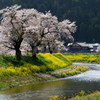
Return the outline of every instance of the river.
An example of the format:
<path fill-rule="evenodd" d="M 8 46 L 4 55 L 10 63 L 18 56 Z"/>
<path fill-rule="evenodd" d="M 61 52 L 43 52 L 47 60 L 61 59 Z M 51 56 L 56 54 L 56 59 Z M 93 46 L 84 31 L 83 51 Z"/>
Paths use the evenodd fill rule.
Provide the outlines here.
<path fill-rule="evenodd" d="M 0 100 L 49 100 L 50 98 L 50 96 L 58 96 L 63 95 L 68 97 L 75 93 L 79 92 L 81 90 L 87 91 L 91 91 L 100 90 L 100 64 L 83 64 L 89 67 L 90 69 L 90 70 L 80 74 L 73 76 L 65 78 L 63 78 L 56 80 L 44 82 L 28 85 L 7 89 L 0 91 Z M 73 63 L 75 64 L 84 65 L 81 63 Z"/>

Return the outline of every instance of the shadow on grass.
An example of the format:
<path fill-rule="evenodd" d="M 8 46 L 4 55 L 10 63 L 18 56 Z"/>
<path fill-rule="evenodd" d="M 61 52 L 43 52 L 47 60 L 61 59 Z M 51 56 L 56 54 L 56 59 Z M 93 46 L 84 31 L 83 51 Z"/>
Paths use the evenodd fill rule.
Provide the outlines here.
<path fill-rule="evenodd" d="M 40 66 L 41 65 L 47 65 L 39 58 L 41 57 L 33 58 L 30 56 L 22 56 L 22 60 L 18 61 L 18 59 L 17 61 L 15 56 L 2 56 L 3 60 L 2 63 L 6 63 L 9 67 L 9 64 L 12 64 L 17 67 L 20 66 L 21 66 L 28 63 L 29 64 Z"/>

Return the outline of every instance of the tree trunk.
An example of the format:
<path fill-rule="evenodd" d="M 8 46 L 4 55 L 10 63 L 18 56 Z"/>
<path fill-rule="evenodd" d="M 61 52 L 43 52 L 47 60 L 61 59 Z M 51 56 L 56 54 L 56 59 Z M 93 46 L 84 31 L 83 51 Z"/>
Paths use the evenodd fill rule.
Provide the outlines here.
<path fill-rule="evenodd" d="M 38 51 L 37 47 L 32 47 L 32 58 L 36 58 L 35 59 L 37 58 L 36 55 L 38 52 Z"/>
<path fill-rule="evenodd" d="M 50 54 L 54 53 L 52 51 L 52 50 L 49 50 Z"/>
<path fill-rule="evenodd" d="M 15 41 L 15 47 L 16 55 L 16 59 L 20 61 L 21 59 L 22 54 L 21 56 L 20 46 L 22 42 L 23 38 L 22 39 L 21 37 L 19 41 Z"/>
<path fill-rule="evenodd" d="M 17 48 L 16 51 L 16 58 L 19 62 L 21 59 L 21 52 L 19 48 Z"/>
<path fill-rule="evenodd" d="M 51 55 L 53 53 L 53 49 L 52 51 L 50 47 L 48 48 L 50 53 Z"/>
<path fill-rule="evenodd" d="M 36 58 L 34 59 L 38 58 L 36 57 L 36 53 L 32 53 L 32 58 Z"/>

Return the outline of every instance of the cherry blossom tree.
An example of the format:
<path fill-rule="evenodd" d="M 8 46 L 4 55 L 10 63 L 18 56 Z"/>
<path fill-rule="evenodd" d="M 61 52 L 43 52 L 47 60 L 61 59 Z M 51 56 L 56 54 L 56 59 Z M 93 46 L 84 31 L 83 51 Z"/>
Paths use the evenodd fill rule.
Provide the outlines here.
<path fill-rule="evenodd" d="M 74 41 L 74 39 L 72 35 L 70 34 L 75 32 L 77 27 L 76 28 L 75 22 L 72 22 L 72 24 L 69 20 L 65 20 L 61 22 L 59 22 L 55 25 L 57 26 L 53 26 L 57 28 L 55 28 L 56 31 L 55 32 L 51 32 L 47 34 L 44 38 L 44 44 L 43 42 L 45 50 L 49 50 L 51 52 L 49 53 L 57 52 L 61 52 L 62 50 L 66 50 L 65 46 L 64 45 L 64 41 L 62 41 L 64 37 L 67 41 Z"/>
<path fill-rule="evenodd" d="M 32 52 L 33 57 L 36 57 L 36 53 L 38 52 L 38 48 L 41 47 L 41 49 L 48 50 L 51 52 L 49 53 L 60 51 L 63 49 L 65 49 L 64 44 L 65 43 L 61 40 L 63 36 L 64 37 L 67 39 L 72 40 L 73 40 L 73 38 L 71 34 L 72 32 L 73 34 L 76 30 L 76 27 L 75 22 L 72 22 L 72 24 L 69 20 L 65 20 L 61 22 L 58 22 L 58 20 L 56 16 L 51 16 L 53 15 L 49 12 L 46 12 L 46 14 L 41 13 L 37 13 L 34 18 L 33 20 L 35 21 L 31 21 L 30 27 L 27 28 L 28 33 L 29 35 L 27 39 L 28 44 L 31 46 Z M 59 41 L 60 40 L 62 41 Z"/>
<path fill-rule="evenodd" d="M 48 51 L 52 54 L 53 53 L 60 52 L 66 49 L 64 45 L 64 42 L 62 41 L 56 40 L 58 39 L 52 38 L 54 39 L 45 40 L 47 41 L 43 42 L 42 47 L 43 52 L 44 51 Z"/>
<path fill-rule="evenodd" d="M 20 9 L 21 6 L 15 5 L 14 6 L 8 7 L 4 9 L 0 10 L 0 14 L 2 14 L 1 21 L 1 23 L 0 30 L 4 38 L 2 41 L 2 45 L 3 43 L 7 48 L 15 50 L 16 54 L 16 57 L 19 61 L 21 58 L 21 49 L 30 50 L 32 51 L 32 57 L 35 57 L 36 59 L 36 55 L 38 51 L 38 49 L 43 50 L 43 48 L 47 48 L 45 49 L 50 51 L 50 53 L 51 53 L 59 51 L 59 52 L 63 49 L 65 49 L 64 43 L 62 40 L 63 37 L 67 39 L 73 39 L 71 33 L 74 33 L 76 31 L 76 27 L 75 22 L 70 22 L 69 20 L 65 20 L 61 22 L 58 21 L 57 17 L 52 15 L 49 11 L 44 14 L 44 13 L 39 12 L 36 10 L 32 8 L 33 9 Z M 28 45 L 28 49 L 27 47 Z"/>
<path fill-rule="evenodd" d="M 73 42 L 74 40 L 73 35 L 72 37 L 72 33 L 75 33 L 77 26 L 76 27 L 75 22 L 72 22 L 67 19 L 61 22 L 59 22 L 59 26 L 58 24 L 60 34 L 62 39 L 66 41 L 67 42 Z"/>
<path fill-rule="evenodd" d="M 4 45 L 10 49 L 15 50 L 16 54 L 16 56 L 17 60 L 21 60 L 21 51 L 20 49 L 22 42 L 26 35 L 26 29 L 29 25 L 28 24 L 30 20 L 34 16 L 33 13 L 34 12 L 36 11 L 33 9 L 29 10 L 31 9 L 21 9 L 23 10 L 18 9 L 22 6 L 14 5 L 14 6 L 8 7 L 4 9 L 3 8 L 0 12 L 2 14 L 1 21 L 1 31 L 3 34 L 4 36 L 5 34 L 5 39 L 2 41 Z"/>
<path fill-rule="evenodd" d="M 7 8 L 0 11 L 2 15 L 1 24 L 3 36 L 4 34 L 6 38 L 4 39 L 6 40 L 3 40 L 5 46 L 11 49 L 14 49 L 16 52 L 16 56 L 19 61 L 21 59 L 21 55 L 20 46 L 23 40 L 24 30 L 25 24 L 24 20 L 25 22 L 25 18 L 23 16 L 25 15 L 20 11 L 17 10 L 21 7 L 20 6 L 14 5 L 15 6 L 7 7 Z"/>
<path fill-rule="evenodd" d="M 58 23 L 57 17 L 53 16 L 52 15 L 50 12 L 46 12 L 46 14 L 41 13 L 37 13 L 35 17 L 34 16 L 33 21 L 31 21 L 30 27 L 27 28 L 28 35 L 27 40 L 27 41 L 30 46 L 32 50 L 32 56 L 35 57 L 36 57 L 36 53 L 38 52 L 38 48 L 42 45 L 43 47 L 43 41 L 46 42 L 47 42 L 45 39 L 46 36 L 48 36 L 50 40 L 51 35 L 51 33 L 53 38 L 54 34 L 58 34 L 58 32 L 56 31 L 58 31 L 57 27 Z"/>

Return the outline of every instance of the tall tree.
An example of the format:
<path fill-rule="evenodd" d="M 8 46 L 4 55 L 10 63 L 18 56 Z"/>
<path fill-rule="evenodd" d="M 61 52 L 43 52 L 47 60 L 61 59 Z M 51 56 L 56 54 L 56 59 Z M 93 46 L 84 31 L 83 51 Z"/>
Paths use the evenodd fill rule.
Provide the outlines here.
<path fill-rule="evenodd" d="M 12 49 L 16 51 L 16 56 L 17 60 L 21 60 L 21 53 L 20 49 L 22 41 L 23 41 L 24 35 L 26 32 L 25 28 L 27 27 L 27 22 L 29 18 L 29 13 L 31 12 L 27 12 L 24 8 L 23 10 L 19 10 L 19 8 L 22 6 L 15 5 L 14 6 L 8 7 L 4 9 L 3 8 L 0 12 L 2 14 L 1 23 L 1 31 L 3 34 L 4 36 L 5 34 L 5 38 L 6 39 L 2 40 L 5 46 L 9 48 L 10 49 Z"/>
<path fill-rule="evenodd" d="M 1 25 L 0 30 L 1 28 L 1 32 L 4 36 L 6 38 L 2 40 L 2 43 L 7 47 L 10 49 L 11 49 L 15 50 L 16 54 L 16 56 L 17 60 L 21 60 L 21 46 L 25 48 L 26 48 L 26 45 L 28 45 L 31 47 L 32 53 L 32 57 L 36 58 L 36 55 L 38 51 L 38 48 L 42 48 L 47 46 L 47 47 L 50 52 L 51 53 L 57 51 L 55 52 L 62 50 L 64 47 L 64 42 L 62 41 L 62 37 L 66 38 L 67 39 L 72 39 L 72 37 L 71 33 L 73 33 L 76 31 L 76 27 L 75 22 L 72 22 L 68 20 L 65 20 L 61 22 L 59 22 L 57 17 L 52 15 L 50 11 L 46 12 L 45 14 L 38 11 L 32 8 L 33 9 L 20 9 L 19 11 L 20 6 L 16 5 L 9 7 L 0 11 L 1 15 L 2 13 Z M 26 42 L 27 40 L 27 44 Z M 27 49 L 29 49 L 28 47 Z"/>
<path fill-rule="evenodd" d="M 61 50 L 61 47 L 63 50 L 64 46 L 63 43 L 65 42 L 59 41 L 63 38 L 61 37 L 65 37 L 67 39 L 73 39 L 70 37 L 72 37 L 71 33 L 73 32 L 73 34 L 76 30 L 76 27 L 75 22 L 70 22 L 69 20 L 65 20 L 61 22 L 58 21 L 57 17 L 52 15 L 50 12 L 46 12 L 46 14 L 42 13 L 37 13 L 34 18 L 29 27 L 28 29 L 27 27 L 27 30 L 29 35 L 27 39 L 28 44 L 31 46 L 32 50 L 33 57 L 36 57 L 36 53 L 37 53 L 39 47 L 41 47 L 41 45 L 45 48 L 47 49 L 47 47 L 50 52 L 51 53 L 56 51 L 56 52 Z"/>

